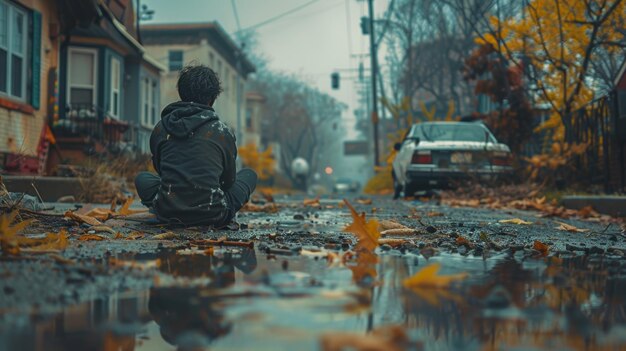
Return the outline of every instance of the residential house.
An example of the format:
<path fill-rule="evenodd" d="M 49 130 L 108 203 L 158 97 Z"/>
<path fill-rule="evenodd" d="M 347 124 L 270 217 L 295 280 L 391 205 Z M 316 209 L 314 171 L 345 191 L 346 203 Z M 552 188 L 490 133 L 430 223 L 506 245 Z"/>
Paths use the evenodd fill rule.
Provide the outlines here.
<path fill-rule="evenodd" d="M 161 76 L 161 109 L 171 103 L 179 100 L 176 85 L 179 71 L 186 65 L 192 63 L 205 64 L 216 71 L 223 85 L 223 93 L 217 100 L 214 107 L 221 119 L 236 131 L 238 124 L 238 117 L 243 129 L 237 133 L 240 145 L 259 142 L 259 129 L 254 127 L 259 122 L 247 120 L 247 117 L 253 118 L 246 106 L 248 100 L 245 90 L 248 74 L 255 72 L 255 67 L 241 52 L 237 45 L 217 22 L 209 23 L 173 24 L 161 24 L 145 25 L 141 27 L 141 34 L 146 50 L 162 64 L 168 67 L 167 72 Z"/>
<path fill-rule="evenodd" d="M 137 39 L 135 11 L 131 0 L 86 0 L 82 6 L 90 7 L 94 15 L 90 20 L 81 15 L 82 24 L 73 27 L 65 33 L 60 50 L 59 82 L 58 99 L 60 108 L 58 114 L 51 122 L 60 152 L 53 155 L 63 158 L 57 161 L 75 163 L 90 154 L 105 152 L 112 153 L 127 152 L 149 152 L 149 135 L 157 120 L 160 94 L 160 73 L 164 68 L 147 54 Z"/>
<path fill-rule="evenodd" d="M 45 0 L 0 0 L 0 171 L 39 173 L 44 169 L 44 163 L 40 159 L 46 155 L 45 129 L 47 116 L 53 112 L 48 104 L 48 87 L 52 85 L 54 74 L 58 66 L 59 48 L 59 29 L 64 15 L 69 22 L 69 14 L 62 15 L 57 2 Z"/>

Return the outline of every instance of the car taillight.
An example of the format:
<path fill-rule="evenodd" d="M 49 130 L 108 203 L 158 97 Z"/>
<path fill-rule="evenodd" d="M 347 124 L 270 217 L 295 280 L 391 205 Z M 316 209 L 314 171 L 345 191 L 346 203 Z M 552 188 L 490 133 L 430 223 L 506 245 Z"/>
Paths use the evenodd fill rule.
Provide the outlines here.
<path fill-rule="evenodd" d="M 422 151 L 415 151 L 412 157 L 411 163 L 414 164 L 432 164 L 432 156 L 430 152 L 431 151 L 426 152 Z"/>
<path fill-rule="evenodd" d="M 495 166 L 511 166 L 511 158 L 507 156 L 495 156 L 497 157 L 493 157 L 491 161 L 491 164 Z"/>

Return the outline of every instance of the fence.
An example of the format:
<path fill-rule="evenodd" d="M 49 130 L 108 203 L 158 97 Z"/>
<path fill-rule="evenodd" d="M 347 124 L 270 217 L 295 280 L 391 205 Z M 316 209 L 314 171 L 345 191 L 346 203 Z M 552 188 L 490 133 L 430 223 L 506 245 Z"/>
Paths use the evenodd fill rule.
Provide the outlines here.
<path fill-rule="evenodd" d="M 117 120 L 107 117 L 105 112 L 96 106 L 92 105 L 80 105 L 74 104 L 66 110 L 65 116 L 54 124 L 53 128 L 56 138 L 81 140 L 86 144 L 94 146 L 90 153 L 100 153 L 104 152 L 112 154 L 131 153 L 141 153 L 146 152 L 146 130 L 137 124 L 126 121 Z"/>
<path fill-rule="evenodd" d="M 625 182 L 624 171 L 624 145 L 617 136 L 616 125 L 618 105 L 614 94 L 609 94 L 588 104 L 577 111 L 572 115 L 571 128 L 566 134 L 566 142 L 578 144 L 582 143 L 587 145 L 586 151 L 575 157 L 574 162 L 575 172 L 572 172 L 573 181 L 583 185 L 596 186 L 602 186 L 606 193 L 623 192 Z"/>

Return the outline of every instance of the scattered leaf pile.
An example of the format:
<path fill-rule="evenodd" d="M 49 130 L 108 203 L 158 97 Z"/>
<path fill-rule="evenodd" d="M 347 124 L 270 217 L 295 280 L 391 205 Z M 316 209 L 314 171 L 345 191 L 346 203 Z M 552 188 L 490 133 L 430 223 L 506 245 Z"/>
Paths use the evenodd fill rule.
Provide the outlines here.
<path fill-rule="evenodd" d="M 23 252 L 40 252 L 62 250 L 66 248 L 68 244 L 68 237 L 66 231 L 62 230 L 58 233 L 49 233 L 42 237 L 34 238 L 24 237 L 18 233 L 32 223 L 32 220 L 16 220 L 18 215 L 18 211 L 14 211 L 0 216 L 0 247 L 4 256 L 16 256 Z"/>
<path fill-rule="evenodd" d="M 609 221 L 612 217 L 601 215 L 589 207 L 578 210 L 564 208 L 558 204 L 556 200 L 549 201 L 544 197 L 539 196 L 540 189 L 536 186 L 531 184 L 512 185 L 508 185 L 497 187 L 486 187 L 479 184 L 473 184 L 469 186 L 460 187 L 454 191 L 445 191 L 441 193 L 441 203 L 453 207 L 484 207 L 494 209 L 508 209 L 531 210 L 540 212 L 543 217 L 554 217 L 565 218 L 576 217 L 600 221 Z"/>

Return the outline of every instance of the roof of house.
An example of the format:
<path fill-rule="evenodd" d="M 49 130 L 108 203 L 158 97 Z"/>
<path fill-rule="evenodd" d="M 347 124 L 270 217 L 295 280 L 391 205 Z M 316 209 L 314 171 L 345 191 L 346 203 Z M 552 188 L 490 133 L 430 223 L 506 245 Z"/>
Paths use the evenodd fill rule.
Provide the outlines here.
<path fill-rule="evenodd" d="M 241 51 L 235 42 L 226 32 L 218 22 L 191 23 L 175 23 L 157 24 L 141 25 L 141 33 L 144 45 L 173 44 L 197 44 L 203 39 L 207 39 L 210 45 L 214 47 L 225 59 L 235 66 L 239 56 L 241 67 L 239 71 L 245 75 L 255 72 L 256 68 L 243 54 L 240 56 Z"/>

